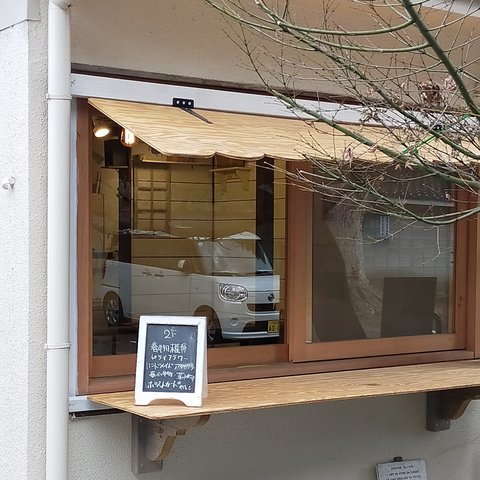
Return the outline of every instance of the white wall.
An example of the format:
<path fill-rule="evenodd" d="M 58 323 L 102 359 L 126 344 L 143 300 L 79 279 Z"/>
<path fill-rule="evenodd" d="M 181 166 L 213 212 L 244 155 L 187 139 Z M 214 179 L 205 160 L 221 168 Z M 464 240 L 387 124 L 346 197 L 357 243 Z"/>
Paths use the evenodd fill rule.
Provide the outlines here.
<path fill-rule="evenodd" d="M 425 459 L 429 480 L 478 480 L 480 470 L 480 439 L 478 415 L 479 409 L 470 406 L 463 418 L 452 423 L 452 430 L 434 433 L 425 430 L 425 395 L 410 395 L 406 396 L 358 400 L 212 416 L 206 425 L 189 429 L 184 437 L 178 437 L 170 455 L 165 459 L 163 471 L 137 477 L 130 473 L 130 417 L 125 414 L 100 418 L 78 419 L 72 422 L 71 465 L 70 480 L 96 479 L 109 480 L 157 479 L 170 480 L 345 480 L 375 480 L 375 464 L 390 461 L 396 456 Z"/>
<path fill-rule="evenodd" d="M 45 278 L 46 204 L 46 104 L 45 100 L 46 86 L 46 26 L 44 22 L 23 22 L 0 32 L 0 178 L 12 176 L 17 179 L 12 191 L 0 189 L 0 372 L 0 479 L 41 479 L 44 474 L 45 352 L 46 282 Z"/>

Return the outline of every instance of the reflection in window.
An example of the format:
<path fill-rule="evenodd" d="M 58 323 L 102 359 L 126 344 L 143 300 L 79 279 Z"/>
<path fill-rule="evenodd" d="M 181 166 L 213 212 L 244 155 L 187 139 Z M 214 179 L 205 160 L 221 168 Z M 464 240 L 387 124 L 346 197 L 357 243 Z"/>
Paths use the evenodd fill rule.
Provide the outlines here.
<path fill-rule="evenodd" d="M 419 222 L 376 214 L 322 200 L 317 196 L 314 200 L 314 216 L 312 266 L 312 315 L 309 341 L 316 342 L 432 334 L 453 332 L 454 326 L 452 321 L 450 295 L 453 271 L 453 227 L 447 226 L 436 227 Z M 417 214 L 447 212 L 451 206 L 444 204 L 424 206 L 420 204 L 410 206 Z"/>
<path fill-rule="evenodd" d="M 283 329 L 280 321 L 283 304 L 285 224 L 285 186 L 280 174 L 262 165 L 217 157 L 210 159 L 169 158 L 150 151 L 149 147 L 141 142 L 131 148 L 122 147 L 117 139 L 93 139 L 92 170 L 94 181 L 92 186 L 93 300 L 93 355 L 132 354 L 135 350 L 139 315 L 197 315 L 208 316 L 208 345 L 217 347 L 281 342 Z M 242 179 L 236 177 L 235 168 L 242 167 Z"/>

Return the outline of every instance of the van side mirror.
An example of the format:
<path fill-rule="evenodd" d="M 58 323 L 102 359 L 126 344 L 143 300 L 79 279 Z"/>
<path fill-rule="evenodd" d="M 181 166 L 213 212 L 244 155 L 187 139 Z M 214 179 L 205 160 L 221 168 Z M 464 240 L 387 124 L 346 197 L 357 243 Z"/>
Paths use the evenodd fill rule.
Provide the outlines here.
<path fill-rule="evenodd" d="M 178 261 L 177 266 L 178 270 L 179 270 L 186 274 L 189 274 L 193 272 L 193 267 L 192 260 L 190 259 L 183 259 Z"/>

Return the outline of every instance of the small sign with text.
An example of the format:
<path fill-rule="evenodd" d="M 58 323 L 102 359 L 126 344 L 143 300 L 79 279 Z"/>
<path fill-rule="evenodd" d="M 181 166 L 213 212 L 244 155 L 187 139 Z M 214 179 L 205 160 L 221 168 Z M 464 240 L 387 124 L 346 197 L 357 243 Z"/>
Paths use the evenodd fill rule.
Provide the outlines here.
<path fill-rule="evenodd" d="M 377 480 L 428 480 L 426 469 L 426 465 L 424 460 L 409 460 L 407 461 L 397 461 L 389 463 L 377 464 L 376 468 L 377 474 Z"/>
<path fill-rule="evenodd" d="M 175 317 L 141 316 L 140 320 L 135 389 L 135 405 L 146 405 L 156 400 L 169 399 L 181 400 L 186 406 L 201 406 L 202 400 L 206 395 L 206 319 L 202 317 Z"/>

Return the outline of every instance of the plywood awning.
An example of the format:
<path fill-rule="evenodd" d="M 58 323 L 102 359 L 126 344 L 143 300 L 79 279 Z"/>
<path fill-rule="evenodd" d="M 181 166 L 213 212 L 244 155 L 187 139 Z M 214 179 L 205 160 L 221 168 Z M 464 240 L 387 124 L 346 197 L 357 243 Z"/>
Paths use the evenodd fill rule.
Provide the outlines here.
<path fill-rule="evenodd" d="M 318 124 L 312 125 L 302 120 L 195 109 L 190 111 L 176 107 L 92 98 L 88 102 L 102 113 L 121 126 L 130 130 L 141 140 L 162 154 L 168 156 L 200 158 L 209 158 L 215 155 L 244 160 L 257 160 L 267 157 L 289 160 L 302 160 L 306 154 L 322 158 L 341 158 L 346 148 L 354 144 L 355 158 L 376 159 L 377 153 L 369 152 L 368 148 L 325 125 Z M 356 126 L 350 128 L 358 130 L 363 129 L 368 130 L 368 136 L 379 139 L 388 135 L 387 131 L 377 128 Z"/>

